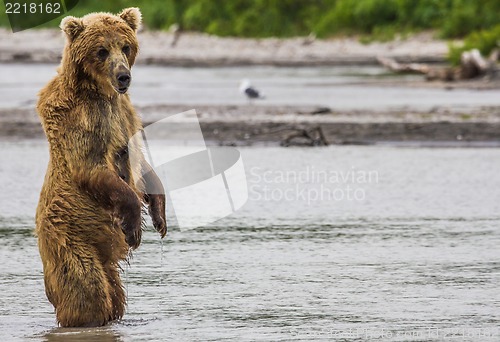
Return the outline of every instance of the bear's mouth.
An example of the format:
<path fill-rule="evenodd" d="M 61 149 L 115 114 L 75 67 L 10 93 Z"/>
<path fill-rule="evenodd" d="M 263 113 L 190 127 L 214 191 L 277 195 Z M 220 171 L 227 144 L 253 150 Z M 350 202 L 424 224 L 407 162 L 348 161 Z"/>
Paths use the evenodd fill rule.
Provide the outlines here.
<path fill-rule="evenodd" d="M 125 94 L 127 92 L 128 88 L 129 87 L 124 87 L 120 88 L 116 88 L 117 92 L 121 94 Z"/>

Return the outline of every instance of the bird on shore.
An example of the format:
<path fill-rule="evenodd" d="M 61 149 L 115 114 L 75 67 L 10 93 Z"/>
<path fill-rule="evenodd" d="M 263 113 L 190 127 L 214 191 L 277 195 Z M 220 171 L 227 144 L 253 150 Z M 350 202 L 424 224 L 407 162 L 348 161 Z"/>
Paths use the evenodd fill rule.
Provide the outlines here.
<path fill-rule="evenodd" d="M 239 89 L 241 93 L 245 95 L 249 101 L 250 104 L 252 100 L 257 99 L 263 99 L 265 98 L 261 93 L 260 91 L 253 87 L 248 79 L 243 79 L 240 84 L 240 85 Z"/>

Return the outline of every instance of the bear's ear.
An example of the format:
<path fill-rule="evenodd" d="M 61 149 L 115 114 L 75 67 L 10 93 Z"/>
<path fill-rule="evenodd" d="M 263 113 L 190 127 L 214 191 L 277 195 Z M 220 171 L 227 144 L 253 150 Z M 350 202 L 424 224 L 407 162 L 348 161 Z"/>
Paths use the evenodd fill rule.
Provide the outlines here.
<path fill-rule="evenodd" d="M 123 19 L 134 31 L 137 31 L 141 23 L 141 19 L 142 17 L 141 13 L 139 9 L 134 7 L 130 7 L 132 8 L 127 8 L 122 11 L 119 15 L 119 17 Z"/>
<path fill-rule="evenodd" d="M 61 22 L 60 27 L 62 30 L 67 36 L 70 42 L 74 40 L 84 29 L 84 27 L 82 19 L 71 16 L 66 16 Z"/>

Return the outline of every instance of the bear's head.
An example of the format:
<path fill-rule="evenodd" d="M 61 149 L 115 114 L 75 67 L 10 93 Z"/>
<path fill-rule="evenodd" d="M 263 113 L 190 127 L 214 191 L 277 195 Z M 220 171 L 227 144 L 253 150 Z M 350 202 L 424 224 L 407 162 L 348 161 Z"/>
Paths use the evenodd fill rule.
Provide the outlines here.
<path fill-rule="evenodd" d="M 102 93 L 110 96 L 126 93 L 131 81 L 131 75 L 130 70 L 135 61 L 138 50 L 138 45 L 136 33 L 141 21 L 141 14 L 138 8 L 127 8 L 117 15 L 106 13 L 92 13 L 80 18 L 69 16 L 63 19 L 60 26 L 67 38 L 67 42 L 63 59 L 63 69 L 73 70 L 73 77 L 77 77 L 76 82 L 96 88 Z"/>

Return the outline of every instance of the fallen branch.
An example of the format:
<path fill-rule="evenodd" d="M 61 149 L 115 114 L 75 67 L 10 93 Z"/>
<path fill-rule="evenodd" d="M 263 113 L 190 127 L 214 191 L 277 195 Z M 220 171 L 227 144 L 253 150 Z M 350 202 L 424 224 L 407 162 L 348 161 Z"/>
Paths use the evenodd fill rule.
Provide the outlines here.
<path fill-rule="evenodd" d="M 425 74 L 429 72 L 430 67 L 426 64 L 410 63 L 409 64 L 399 63 L 395 60 L 390 58 L 384 57 L 377 57 L 377 61 L 382 65 L 392 71 L 400 73 L 420 73 Z"/>
<path fill-rule="evenodd" d="M 286 147 L 291 146 L 327 146 L 329 145 L 326 139 L 320 126 L 309 129 L 294 128 L 295 132 L 289 134 L 286 138 L 282 140 L 281 145 Z"/>
<path fill-rule="evenodd" d="M 454 68 L 450 67 L 432 67 L 426 64 L 410 63 L 400 63 L 393 59 L 385 57 L 376 57 L 379 63 L 390 70 L 397 73 L 417 73 L 426 75 L 426 80 L 438 80 L 449 81 L 466 80 L 488 75 L 495 77 L 497 68 L 498 50 L 493 51 L 489 58 L 485 59 L 477 49 L 463 52 L 461 56 L 461 62 L 460 66 Z"/>

